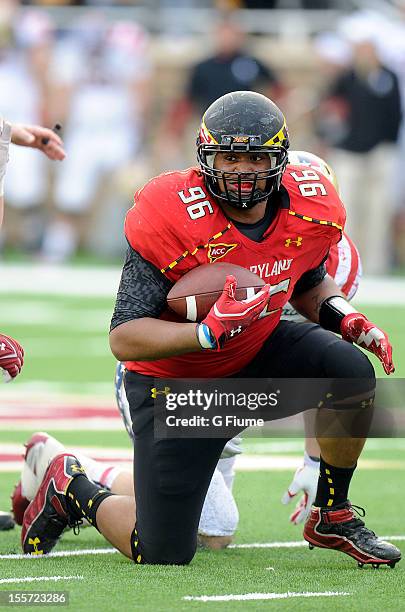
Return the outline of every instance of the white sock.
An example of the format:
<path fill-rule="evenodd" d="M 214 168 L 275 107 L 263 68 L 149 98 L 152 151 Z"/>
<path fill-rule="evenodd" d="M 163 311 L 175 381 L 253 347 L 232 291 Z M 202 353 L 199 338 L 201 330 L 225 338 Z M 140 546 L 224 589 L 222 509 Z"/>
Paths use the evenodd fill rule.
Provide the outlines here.
<path fill-rule="evenodd" d="M 199 524 L 198 532 L 203 535 L 212 536 L 226 536 L 233 535 L 236 530 L 238 524 L 239 518 L 238 508 L 231 492 L 226 485 L 224 478 L 220 471 L 217 468 L 214 473 L 205 499 Z"/>
<path fill-rule="evenodd" d="M 106 489 L 110 490 L 115 479 L 122 471 L 120 468 L 97 461 L 87 456 L 79 454 L 75 454 L 75 455 L 83 466 L 89 479 Z"/>
<path fill-rule="evenodd" d="M 236 459 L 236 455 L 226 458 L 222 458 L 218 461 L 217 468 L 221 473 L 225 481 L 227 488 L 232 491 L 235 474 L 234 466 Z"/>

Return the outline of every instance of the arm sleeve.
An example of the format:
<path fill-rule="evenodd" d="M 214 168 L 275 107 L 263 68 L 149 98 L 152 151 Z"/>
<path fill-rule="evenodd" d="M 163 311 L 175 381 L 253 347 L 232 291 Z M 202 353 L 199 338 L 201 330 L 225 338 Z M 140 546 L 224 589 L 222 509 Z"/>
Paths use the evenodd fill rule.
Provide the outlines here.
<path fill-rule="evenodd" d="M 325 263 L 327 259 L 328 254 L 321 263 L 315 268 L 309 270 L 304 273 L 300 278 L 296 284 L 293 291 L 291 298 L 293 299 L 297 297 L 315 287 L 321 283 L 325 277 L 327 273 Z"/>
<path fill-rule="evenodd" d="M 158 268 L 144 258 L 129 245 L 123 268 L 114 311 L 111 322 L 110 331 L 121 324 L 138 318 L 149 317 L 157 318 L 166 307 L 166 296 L 172 286 L 171 282 L 162 274 Z"/>

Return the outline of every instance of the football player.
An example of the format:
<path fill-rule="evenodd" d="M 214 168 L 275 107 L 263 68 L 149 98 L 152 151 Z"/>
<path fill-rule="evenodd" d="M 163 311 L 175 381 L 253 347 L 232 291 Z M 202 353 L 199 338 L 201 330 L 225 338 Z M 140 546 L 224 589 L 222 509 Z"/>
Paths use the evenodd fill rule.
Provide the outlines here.
<path fill-rule="evenodd" d="M 2 224 L 4 209 L 4 182 L 9 155 L 10 140 L 13 144 L 40 149 L 51 159 L 63 159 L 65 155 L 62 141 L 59 136 L 49 129 L 37 126 L 11 124 L 0 117 L 0 228 Z M 23 364 L 24 352 L 21 346 L 15 339 L 0 333 L 0 368 L 3 380 L 8 382 L 14 379 L 20 372 Z M 9 513 L 0 512 L 0 531 L 14 528 L 14 521 Z"/>
<path fill-rule="evenodd" d="M 235 455 L 241 452 L 238 439 L 232 439 L 225 447 L 211 480 L 204 503 L 199 523 L 198 534 L 200 545 L 213 549 L 224 548 L 230 544 L 237 527 L 239 518 L 237 506 L 232 494 Z M 44 432 L 36 432 L 27 441 L 21 478 L 15 487 L 11 498 L 14 519 L 20 526 L 23 522 L 24 512 L 37 493 L 49 464 L 57 455 L 66 452 L 65 447 L 55 438 Z M 84 468 L 89 479 L 101 487 L 116 494 L 134 496 L 133 473 L 117 465 L 109 465 L 104 462 L 97 461 L 83 454 L 76 454 Z M 119 382 L 116 387 L 121 409 L 127 410 L 127 403 L 122 382 L 123 367 L 118 363 L 117 378 Z"/>
<path fill-rule="evenodd" d="M 319 475 L 320 450 L 316 438 L 306 437 L 304 458 L 303 463 L 296 471 L 292 481 L 281 500 L 283 504 L 289 504 L 302 490 L 303 494 L 290 517 L 290 521 L 296 525 L 306 521 L 310 513 L 312 505 L 315 500 Z M 357 291 L 362 273 L 362 267 L 359 253 L 356 247 L 349 237 L 343 231 L 341 240 L 330 249 L 328 257 L 325 263 L 326 271 L 334 280 L 348 300 L 352 299 Z M 327 162 L 315 154 L 305 151 L 288 151 L 288 163 L 294 165 L 300 165 L 318 172 L 322 172 L 334 186 L 337 192 L 340 193 L 338 181 L 336 175 Z M 288 302 L 283 308 L 281 319 L 299 322 L 306 320 Z M 307 417 L 304 413 L 304 422 Z"/>
<path fill-rule="evenodd" d="M 9 148 L 10 142 L 20 146 L 36 148 L 43 151 L 50 159 L 57 160 L 63 160 L 65 156 L 62 139 L 52 130 L 40 126 L 30 125 L 11 124 L 0 117 L 0 228 L 2 224 L 4 211 L 4 183 L 7 165 L 9 158 Z M 0 366 L 4 380 L 7 382 L 13 379 L 21 370 L 23 363 L 23 352 L 22 348 L 17 341 L 0 333 Z"/>
<path fill-rule="evenodd" d="M 282 498 L 282 504 L 288 504 L 295 498 L 299 492 L 303 493 L 290 517 L 291 522 L 297 525 L 307 520 L 313 503 L 315 499 L 319 474 L 320 448 L 315 438 L 307 437 L 305 443 L 305 450 L 303 464 L 296 471 L 292 481 Z M 349 237 L 343 232 L 341 241 L 330 249 L 325 265 L 327 273 L 333 278 L 349 301 L 353 298 L 358 288 L 362 272 L 360 256 L 356 247 Z M 339 187 L 337 178 L 333 170 L 325 160 L 314 154 L 306 151 L 288 151 L 288 163 L 294 165 L 301 165 L 322 173 L 334 186 L 339 194 Z M 203 508 L 200 524 L 204 523 L 205 516 L 211 516 L 217 527 L 213 525 L 208 528 L 211 535 L 220 537 L 225 535 L 219 526 L 222 524 L 221 515 L 230 516 L 227 502 L 221 503 L 221 489 L 217 489 L 218 495 L 215 505 L 218 509 L 217 513 L 210 511 L 211 501 L 214 506 L 214 498 L 209 489 Z M 115 383 L 116 401 L 129 436 L 133 440 L 132 424 L 129 407 L 125 392 L 124 381 L 125 365 L 117 364 Z M 228 442 L 225 448 L 229 461 L 220 460 L 218 464 L 220 471 L 227 470 L 229 475 L 227 480 L 233 484 L 235 456 L 242 451 L 239 438 L 234 442 Z M 302 321 L 307 320 L 295 310 L 291 304 L 287 303 L 283 308 L 281 320 Z M 228 543 L 228 537 L 221 541 Z M 235 531 L 238 522 L 234 522 Z"/>
<path fill-rule="evenodd" d="M 395 370 L 388 335 L 352 307 L 331 277 L 326 275 L 325 262 L 332 247 L 340 241 L 346 215 L 335 188 L 320 172 L 291 165 L 287 168 L 289 140 L 284 114 L 269 98 L 253 92 L 233 92 L 216 100 L 204 114 L 197 142 L 198 167 L 157 176 L 135 194 L 135 203 L 126 216 L 125 232 L 129 245 L 111 325 L 110 343 L 114 356 L 126 365 L 125 384 L 135 441 L 134 464 L 136 511 L 133 497 L 113 494 L 90 481 L 75 455 L 60 454 L 51 462 L 36 496 L 23 514 L 22 545 L 24 553 L 47 553 L 53 548 L 66 526 L 77 524 L 84 517 L 117 548 L 137 564 L 188 564 L 195 554 L 199 519 L 208 487 L 227 438 L 154 438 L 154 379 L 215 377 L 351 379 L 351 384 L 336 385 L 336 391 L 328 401 L 332 411 L 339 410 L 340 422 L 369 420 L 375 391 L 375 372 L 369 360 L 356 344 L 377 355 L 388 375 Z M 355 514 L 347 492 L 366 438 L 364 426 L 360 436 L 318 437 L 321 453 L 317 495 L 303 534 L 310 545 L 341 551 L 363 563 L 395 565 L 402 557 L 398 548 L 379 539 Z M 236 279 L 228 275 L 223 292 L 204 320 L 197 324 L 180 320 L 167 310 L 166 297 L 172 285 L 191 269 L 206 262 L 218 240 L 234 247 L 225 250 L 222 259 L 259 272 L 269 282 L 253 297 L 240 301 L 235 299 Z M 280 321 L 282 307 L 288 302 L 313 323 Z M 322 432 L 329 410 L 317 411 L 316 428 Z"/>
<path fill-rule="evenodd" d="M 200 519 L 198 534 L 200 544 L 213 549 L 223 548 L 229 545 L 236 530 L 239 518 L 237 506 L 232 494 L 235 458 L 241 451 L 241 438 L 236 438 L 227 443 L 215 470 L 205 499 Z M 37 432 L 32 435 L 27 443 L 21 480 L 16 486 L 12 496 L 12 505 L 14 517 L 18 524 L 22 524 L 24 511 L 37 492 L 49 462 L 58 454 L 66 450 L 57 440 L 45 433 Z M 297 469 L 292 481 L 282 498 L 282 503 L 289 504 L 301 490 L 303 494 L 290 518 L 290 522 L 297 525 L 308 518 L 316 493 L 319 474 L 319 446 L 316 439 L 307 437 L 303 465 Z M 326 263 L 326 268 L 349 300 L 356 294 L 361 274 L 360 256 L 353 242 L 344 233 L 342 239 L 329 253 Z M 85 469 L 87 476 L 97 484 L 116 494 L 132 495 L 134 488 L 132 474 L 117 466 L 108 466 L 81 454 L 77 456 Z M 328 164 L 318 156 L 306 151 L 289 151 L 288 158 L 290 164 L 304 166 L 323 173 L 339 191 L 336 175 Z M 115 374 L 115 391 L 116 401 L 126 429 L 133 442 L 133 436 L 131 418 L 124 385 L 125 365 L 118 362 Z M 305 319 L 289 303 L 283 307 L 282 320 L 304 321 Z"/>

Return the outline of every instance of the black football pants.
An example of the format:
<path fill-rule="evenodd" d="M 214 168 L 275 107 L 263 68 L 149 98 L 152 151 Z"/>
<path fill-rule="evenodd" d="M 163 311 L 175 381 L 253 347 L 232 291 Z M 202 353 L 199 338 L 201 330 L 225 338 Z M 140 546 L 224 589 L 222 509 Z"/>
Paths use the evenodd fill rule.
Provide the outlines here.
<path fill-rule="evenodd" d="M 126 392 L 130 407 L 135 441 L 134 450 L 134 475 L 136 503 L 136 523 L 131 543 L 134 560 L 139 563 L 162 564 L 188 564 L 194 556 L 197 542 L 197 531 L 202 508 L 212 475 L 227 440 L 215 438 L 189 439 L 154 439 L 153 400 L 150 395 L 154 379 L 127 370 L 125 380 Z M 356 378 L 368 380 L 367 392 L 374 378 L 374 370 L 369 360 L 358 348 L 313 324 L 282 321 L 250 364 L 237 375 L 248 378 L 324 378 Z"/>

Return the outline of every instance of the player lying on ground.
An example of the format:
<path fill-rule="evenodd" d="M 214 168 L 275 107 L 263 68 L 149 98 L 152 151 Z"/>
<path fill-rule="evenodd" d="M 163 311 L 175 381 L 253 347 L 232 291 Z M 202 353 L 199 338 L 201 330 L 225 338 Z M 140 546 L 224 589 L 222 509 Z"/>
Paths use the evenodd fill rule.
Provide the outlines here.
<path fill-rule="evenodd" d="M 10 141 L 15 144 L 22 146 L 27 146 L 40 149 L 51 159 L 63 159 L 65 155 L 61 139 L 51 130 L 40 126 L 12 125 L 0 117 L 0 228 L 2 224 L 4 211 L 4 182 L 9 154 Z M 24 352 L 20 344 L 12 338 L 0 333 L 0 368 L 4 381 L 9 382 L 18 375 L 21 370 L 23 363 Z M 10 514 L 0 511 L 0 531 L 14 528 L 14 523 Z M 46 138 L 46 144 L 43 143 Z"/>
<path fill-rule="evenodd" d="M 230 441 L 226 446 L 212 478 L 204 503 L 200 519 L 198 533 L 200 543 L 210 548 L 223 548 L 230 544 L 238 523 L 238 513 L 236 503 L 232 495 L 235 455 L 241 452 L 240 439 Z M 21 479 L 14 491 L 12 498 L 13 513 L 17 523 L 22 524 L 24 511 L 37 492 L 49 463 L 57 454 L 67 452 L 62 444 L 47 434 L 39 432 L 32 435 L 26 445 L 25 459 Z M 319 447 L 315 439 L 307 438 L 303 465 L 297 469 L 293 479 L 282 499 L 283 504 L 289 503 L 299 492 L 303 494 L 290 518 L 291 522 L 298 524 L 307 519 L 316 496 L 317 485 L 319 474 Z M 356 248 L 349 238 L 343 234 L 342 240 L 329 253 L 326 268 L 348 299 L 352 298 L 357 290 L 361 273 L 360 259 Z M 90 480 L 113 493 L 132 496 L 134 492 L 133 475 L 118 465 L 110 466 L 79 454 L 78 458 Z M 336 176 L 326 162 L 317 156 L 308 152 L 298 151 L 289 151 L 289 163 L 300 165 L 322 172 L 337 187 Z M 118 362 L 115 377 L 115 392 L 117 404 L 127 431 L 133 442 L 133 436 L 130 412 L 124 386 L 124 378 L 125 366 Z M 304 321 L 303 317 L 296 312 L 288 303 L 283 309 L 282 319 L 292 321 Z"/>
<path fill-rule="evenodd" d="M 234 467 L 235 457 L 240 451 L 238 439 L 229 442 L 226 446 L 215 470 L 208 489 L 200 519 L 198 532 L 200 544 L 211 549 L 220 549 L 229 545 L 236 530 L 239 518 L 237 506 L 232 494 L 232 489 L 234 478 Z M 15 521 L 22 525 L 24 513 L 30 502 L 36 495 L 43 479 L 48 465 L 57 455 L 67 452 L 64 446 L 57 440 L 45 432 L 35 432 L 27 442 L 23 468 L 20 481 L 16 485 L 12 495 L 12 508 Z M 132 472 L 117 465 L 109 465 L 104 462 L 97 461 L 83 454 L 77 454 L 73 451 L 85 469 L 87 477 L 99 486 L 117 495 L 134 496 L 134 485 Z M 123 402 L 122 388 L 120 383 L 120 401 Z"/>
<path fill-rule="evenodd" d="M 345 220 L 344 208 L 332 184 L 320 173 L 297 166 L 286 169 L 289 143 L 285 119 L 278 106 L 263 96 L 250 92 L 232 92 L 213 103 L 204 115 L 198 139 L 199 167 L 157 176 L 135 194 L 135 205 L 127 214 L 125 231 L 129 246 L 111 326 L 110 343 L 115 357 L 126 364 L 125 388 L 130 407 L 135 442 L 134 459 L 136 506 L 132 497 L 112 494 L 91 482 L 76 457 L 66 454 L 52 460 L 38 492 L 23 516 L 22 543 L 24 553 L 50 552 L 66 526 L 85 518 L 125 555 L 139 563 L 187 564 L 193 559 L 197 543 L 198 523 L 209 483 L 227 439 L 202 438 L 155 439 L 152 389 L 156 379 L 212 377 L 356 379 L 352 385 L 340 385 L 330 404 L 341 414 L 368 418 L 374 397 L 375 375 L 371 363 L 355 343 L 378 356 L 387 374 L 393 372 L 392 350 L 386 334 L 350 305 L 332 278 L 327 276 L 324 263 L 331 248 L 340 241 Z M 303 535 L 312 545 L 339 550 L 364 563 L 395 565 L 401 556 L 398 548 L 381 540 L 356 517 L 348 498 L 349 485 L 365 441 L 364 437 L 318 437 L 321 455 L 317 495 Z M 222 295 L 199 324 L 181 321 L 167 310 L 166 295 L 174 283 L 190 270 L 208 261 L 211 250 L 219 241 L 232 246 L 221 259 L 254 270 L 275 270 L 266 286 L 252 298 L 242 301 L 235 300 L 235 279 L 228 275 Z M 280 321 L 281 310 L 288 301 L 314 324 Z M 325 410 L 318 410 L 316 428 L 324 427 Z M 270 296 L 271 286 L 289 287 Z"/>

